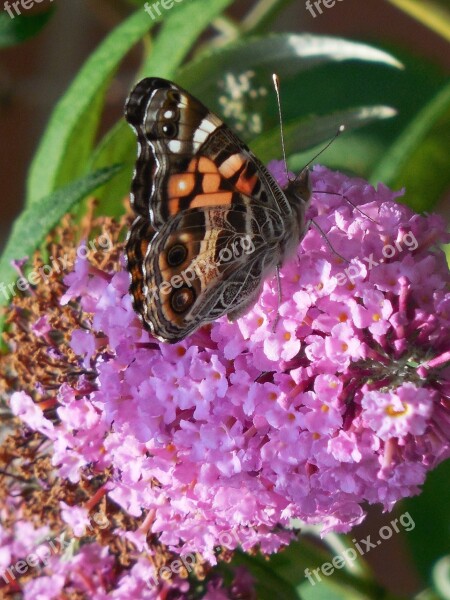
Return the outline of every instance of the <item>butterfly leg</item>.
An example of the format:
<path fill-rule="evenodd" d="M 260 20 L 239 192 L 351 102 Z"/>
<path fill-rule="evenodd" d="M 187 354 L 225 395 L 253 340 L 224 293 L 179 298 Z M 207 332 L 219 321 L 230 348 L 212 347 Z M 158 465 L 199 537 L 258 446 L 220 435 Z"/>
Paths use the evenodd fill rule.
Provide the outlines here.
<path fill-rule="evenodd" d="M 322 194 L 335 195 L 341 196 L 344 200 L 365 217 L 371 221 L 376 224 L 380 224 L 378 222 L 365 213 L 346 196 L 346 195 L 339 192 L 325 191 L 316 191 L 318 192 L 313 191 L 312 193 Z"/>
<path fill-rule="evenodd" d="M 330 242 L 327 237 L 325 233 L 318 224 L 312 218 L 310 222 L 310 223 L 316 227 L 316 228 L 320 233 L 326 242 L 331 251 L 345 262 L 349 264 L 350 264 L 350 261 L 349 261 L 335 250 Z"/>

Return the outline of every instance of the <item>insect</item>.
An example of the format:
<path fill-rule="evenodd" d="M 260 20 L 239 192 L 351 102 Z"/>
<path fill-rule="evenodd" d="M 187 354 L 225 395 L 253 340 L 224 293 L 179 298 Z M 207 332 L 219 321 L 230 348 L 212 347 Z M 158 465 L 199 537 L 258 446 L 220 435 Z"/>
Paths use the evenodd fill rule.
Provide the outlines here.
<path fill-rule="evenodd" d="M 285 259 L 294 253 L 306 230 L 305 213 L 311 199 L 310 177 L 308 167 L 282 189 L 261 162 L 218 116 L 212 113 L 197 99 L 174 83 L 160 78 L 146 78 L 139 82 L 131 92 L 125 107 L 126 119 L 137 135 L 138 153 L 131 189 L 131 200 L 136 216 L 129 233 L 126 245 L 127 265 L 131 278 L 130 291 L 134 308 L 146 326 L 157 339 L 171 343 L 179 342 L 200 327 L 226 314 L 231 321 L 245 314 L 257 300 L 265 279 L 279 269 Z"/>

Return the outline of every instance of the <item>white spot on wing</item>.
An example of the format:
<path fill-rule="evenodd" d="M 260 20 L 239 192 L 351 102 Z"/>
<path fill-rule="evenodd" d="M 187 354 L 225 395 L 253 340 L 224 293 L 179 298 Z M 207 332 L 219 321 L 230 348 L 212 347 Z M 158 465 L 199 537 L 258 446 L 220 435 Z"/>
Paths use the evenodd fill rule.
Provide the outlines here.
<path fill-rule="evenodd" d="M 197 151 L 199 146 L 203 144 L 207 139 L 209 135 L 217 129 L 217 127 L 221 125 L 221 121 L 211 113 L 206 118 L 202 120 L 194 134 L 193 141 L 193 145 L 195 150 Z"/>
<path fill-rule="evenodd" d="M 217 124 L 211 119 L 211 114 L 210 117 L 203 119 L 199 126 L 199 130 L 201 130 L 207 133 L 211 133 L 217 128 Z"/>
<path fill-rule="evenodd" d="M 209 135 L 209 133 L 208 132 L 201 129 L 197 129 L 195 132 L 193 140 L 194 144 L 201 144 L 205 142 Z"/>
<path fill-rule="evenodd" d="M 179 153 L 181 151 L 182 147 L 182 142 L 178 140 L 171 140 L 168 145 L 170 150 L 175 153 Z"/>

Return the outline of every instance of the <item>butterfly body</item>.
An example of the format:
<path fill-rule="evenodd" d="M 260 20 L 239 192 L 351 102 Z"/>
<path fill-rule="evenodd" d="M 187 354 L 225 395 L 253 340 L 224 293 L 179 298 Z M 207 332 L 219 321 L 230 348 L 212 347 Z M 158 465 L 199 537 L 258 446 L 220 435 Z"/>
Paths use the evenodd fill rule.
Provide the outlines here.
<path fill-rule="evenodd" d="M 157 339 L 173 343 L 181 340 L 201 326 L 226 314 L 232 321 L 243 314 L 257 301 L 264 279 L 295 251 L 305 231 L 305 214 L 311 195 L 308 170 L 282 190 L 264 166 L 226 125 L 199 101 L 174 83 L 158 78 L 147 78 L 137 84 L 126 102 L 126 117 L 138 138 L 138 153 L 131 191 L 131 201 L 137 216 L 131 228 L 126 247 L 128 269 L 131 276 L 130 290 L 135 310 Z"/>

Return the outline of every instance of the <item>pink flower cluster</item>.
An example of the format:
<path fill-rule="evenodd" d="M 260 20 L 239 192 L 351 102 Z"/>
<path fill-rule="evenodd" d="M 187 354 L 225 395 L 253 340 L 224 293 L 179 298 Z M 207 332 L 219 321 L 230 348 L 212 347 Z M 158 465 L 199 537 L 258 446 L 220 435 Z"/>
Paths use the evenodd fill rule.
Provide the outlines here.
<path fill-rule="evenodd" d="M 145 517 L 146 526 L 134 532 L 116 531 L 145 551 L 148 531 L 179 555 L 197 551 L 215 565 L 217 546 L 249 550 L 256 545 L 270 554 L 292 538 L 291 519 L 324 526 L 323 531 L 347 531 L 364 518 L 363 502 L 380 503 L 388 510 L 399 500 L 418 493 L 428 471 L 450 455 L 450 390 L 449 347 L 450 295 L 446 290 L 450 277 L 443 252 L 436 245 L 445 239 L 445 224 L 436 216 L 420 216 L 394 201 L 397 195 L 381 184 L 376 190 L 364 182 L 317 166 L 311 174 L 315 195 L 310 214 L 327 237 L 335 254 L 316 228 L 311 228 L 295 255 L 281 270 L 282 303 L 276 332 L 271 329 L 277 313 L 276 279 L 268 280 L 255 307 L 235 324 L 223 318 L 177 345 L 161 344 L 144 331 L 130 304 L 128 273 L 98 273 L 82 258 L 66 278 L 67 290 L 61 303 L 76 299 L 92 318 L 89 328 L 73 332 L 71 345 L 84 368 L 97 372 L 95 385 L 81 378 L 76 390 L 64 384 L 58 393 L 60 423 L 53 426 L 23 392 L 14 395 L 11 407 L 33 429 L 41 431 L 53 441 L 53 463 L 59 476 L 77 483 L 84 468 L 93 464 L 99 470 L 114 467 L 108 494 L 127 514 Z M 144 577 L 139 561 L 122 584 L 128 591 Z M 88 517 L 64 506 L 66 522 L 74 529 Z M 274 163 L 271 170 L 282 179 L 282 164 Z"/>

